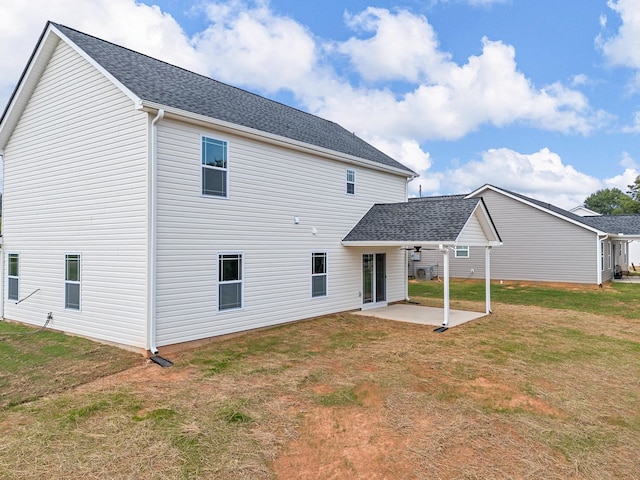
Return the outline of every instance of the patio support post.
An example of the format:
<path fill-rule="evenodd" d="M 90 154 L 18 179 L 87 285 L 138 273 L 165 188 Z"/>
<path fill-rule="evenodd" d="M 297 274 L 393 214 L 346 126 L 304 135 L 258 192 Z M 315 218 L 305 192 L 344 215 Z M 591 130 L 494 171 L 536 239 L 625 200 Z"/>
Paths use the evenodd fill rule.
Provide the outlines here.
<path fill-rule="evenodd" d="M 491 276 L 490 271 L 490 260 L 491 246 L 487 246 L 485 249 L 485 279 L 486 301 L 486 313 L 487 315 L 491 313 L 491 291 L 490 280 Z"/>
<path fill-rule="evenodd" d="M 449 247 L 440 248 L 443 252 L 444 278 L 444 319 L 442 325 L 447 327 L 449 322 L 449 301 L 450 303 L 449 294 Z"/>

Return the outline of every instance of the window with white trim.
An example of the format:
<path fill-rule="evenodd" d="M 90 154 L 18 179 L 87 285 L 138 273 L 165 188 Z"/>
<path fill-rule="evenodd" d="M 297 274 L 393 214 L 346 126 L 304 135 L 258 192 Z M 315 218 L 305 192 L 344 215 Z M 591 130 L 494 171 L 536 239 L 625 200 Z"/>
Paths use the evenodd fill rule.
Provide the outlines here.
<path fill-rule="evenodd" d="M 9 253 L 7 259 L 8 257 L 8 263 L 7 300 L 19 301 L 19 254 L 13 253 Z"/>
<path fill-rule="evenodd" d="M 601 266 L 601 271 L 604 271 L 605 269 L 605 259 L 604 261 L 605 255 L 604 251 L 605 249 L 605 242 L 603 241 L 602 240 L 600 244 Z"/>
<path fill-rule="evenodd" d="M 81 256 L 78 254 L 65 254 L 65 288 L 64 292 L 65 298 L 65 309 L 74 310 L 80 310 L 81 274 Z"/>
<path fill-rule="evenodd" d="M 613 243 L 611 242 L 607 242 L 608 244 L 608 251 L 607 249 L 608 255 L 608 269 L 612 269 L 613 267 L 612 263 L 613 253 Z"/>
<path fill-rule="evenodd" d="M 355 184 L 356 180 L 355 178 L 356 174 L 355 170 L 350 169 L 346 169 L 346 193 L 351 195 L 355 195 Z"/>
<path fill-rule="evenodd" d="M 316 297 L 327 296 L 327 254 L 323 252 L 314 252 L 312 255 L 312 297 Z"/>
<path fill-rule="evenodd" d="M 227 142 L 203 136 L 201 145 L 202 181 L 202 195 L 209 196 L 228 197 L 228 170 L 227 147 Z"/>
<path fill-rule="evenodd" d="M 462 246 L 456 245 L 455 250 L 455 258 L 469 258 L 470 254 L 469 246 Z"/>
<path fill-rule="evenodd" d="M 242 308 L 243 276 L 242 254 L 221 254 L 218 256 L 219 262 L 218 308 L 218 311 L 234 309 Z"/>

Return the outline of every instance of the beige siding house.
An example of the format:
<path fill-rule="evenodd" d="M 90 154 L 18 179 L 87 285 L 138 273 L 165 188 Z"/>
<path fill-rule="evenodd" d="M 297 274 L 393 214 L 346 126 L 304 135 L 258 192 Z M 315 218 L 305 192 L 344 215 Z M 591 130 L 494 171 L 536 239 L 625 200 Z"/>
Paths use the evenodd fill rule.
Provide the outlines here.
<path fill-rule="evenodd" d="M 48 23 L 0 121 L 0 153 L 4 161 L 2 261 L 2 318 L 48 327 L 155 354 L 160 347 L 337 312 L 406 299 L 406 250 L 381 243 L 345 247 L 342 240 L 375 203 L 407 202 L 407 183 L 415 173 L 336 124 L 57 24 Z"/>
<path fill-rule="evenodd" d="M 547 203 L 487 184 L 468 195 L 460 196 L 466 198 L 483 198 L 503 242 L 503 246 L 491 253 L 491 278 L 495 280 L 510 280 L 599 284 L 613 279 L 616 266 L 627 266 L 628 243 L 640 237 L 640 216 L 580 216 Z M 483 251 L 472 245 L 466 246 L 461 241 L 450 261 L 450 276 L 468 279 L 485 278 Z M 435 275 L 442 275 L 442 264 L 436 252 L 426 251 L 421 253 L 420 260 L 409 261 L 409 272 L 413 271 L 417 277 L 423 277 L 432 270 Z"/>

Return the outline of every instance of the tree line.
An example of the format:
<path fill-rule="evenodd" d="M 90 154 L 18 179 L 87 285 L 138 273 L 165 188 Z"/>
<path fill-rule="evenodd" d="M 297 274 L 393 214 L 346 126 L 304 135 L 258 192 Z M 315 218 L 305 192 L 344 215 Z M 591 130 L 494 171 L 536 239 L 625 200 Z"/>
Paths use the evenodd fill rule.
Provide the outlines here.
<path fill-rule="evenodd" d="M 584 206 L 589 209 L 601 214 L 606 215 L 640 214 L 640 175 L 635 178 L 634 184 L 628 185 L 628 191 L 624 192 L 617 188 L 609 188 L 599 190 L 587 197 L 584 202 Z"/>

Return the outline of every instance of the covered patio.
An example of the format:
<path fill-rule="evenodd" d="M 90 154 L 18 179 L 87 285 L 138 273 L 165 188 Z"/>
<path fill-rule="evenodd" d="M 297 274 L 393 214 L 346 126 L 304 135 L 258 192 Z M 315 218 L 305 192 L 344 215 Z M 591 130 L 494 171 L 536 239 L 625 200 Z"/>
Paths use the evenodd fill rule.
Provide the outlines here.
<path fill-rule="evenodd" d="M 448 198 L 420 198 L 401 203 L 374 205 L 342 241 L 343 246 L 364 247 L 373 248 L 395 246 L 404 250 L 406 256 L 411 251 L 419 251 L 423 249 L 438 249 L 443 255 L 444 308 L 440 309 L 420 306 L 399 304 L 363 311 L 358 314 L 435 325 L 441 325 L 442 329 L 491 313 L 490 286 L 490 256 L 491 248 L 502 244 L 500 237 L 482 198 L 463 198 L 455 196 Z M 450 310 L 449 287 L 449 254 L 459 246 L 485 246 L 485 273 L 486 308 L 484 313 L 454 311 Z M 406 283 L 408 262 L 405 257 L 405 284 L 406 300 L 410 300 Z M 436 317 L 440 317 L 438 323 L 433 323 Z"/>

